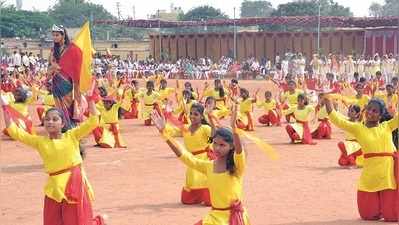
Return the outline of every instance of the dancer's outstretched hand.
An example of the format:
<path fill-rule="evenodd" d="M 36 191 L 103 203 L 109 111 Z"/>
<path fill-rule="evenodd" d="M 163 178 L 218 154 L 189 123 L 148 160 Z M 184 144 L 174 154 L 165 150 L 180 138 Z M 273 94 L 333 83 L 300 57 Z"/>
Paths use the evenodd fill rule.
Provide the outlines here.
<path fill-rule="evenodd" d="M 151 118 L 159 132 L 162 133 L 165 128 L 166 123 L 164 118 L 157 112 L 159 111 L 153 110 L 153 112 L 151 114 Z"/>

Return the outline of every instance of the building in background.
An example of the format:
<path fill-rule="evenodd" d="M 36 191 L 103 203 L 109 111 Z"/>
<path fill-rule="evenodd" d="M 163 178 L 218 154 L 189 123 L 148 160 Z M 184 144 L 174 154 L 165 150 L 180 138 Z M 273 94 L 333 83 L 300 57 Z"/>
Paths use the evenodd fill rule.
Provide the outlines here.
<path fill-rule="evenodd" d="M 162 10 L 158 9 L 155 14 L 150 16 L 150 19 L 158 19 L 172 21 L 177 21 L 179 17 L 180 14 L 183 14 L 183 9 L 182 11 L 181 7 L 176 7 L 172 4 L 171 4 L 169 12 L 166 10 Z"/>

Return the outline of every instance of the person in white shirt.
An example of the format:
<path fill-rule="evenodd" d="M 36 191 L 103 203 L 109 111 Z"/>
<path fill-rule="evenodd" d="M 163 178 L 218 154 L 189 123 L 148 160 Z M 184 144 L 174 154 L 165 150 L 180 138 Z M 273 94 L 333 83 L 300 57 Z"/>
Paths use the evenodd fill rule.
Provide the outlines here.
<path fill-rule="evenodd" d="M 22 53 L 22 64 L 25 68 L 29 68 L 29 59 L 26 53 Z"/>
<path fill-rule="evenodd" d="M 21 56 L 18 51 L 14 51 L 13 59 L 12 61 L 12 65 L 17 68 L 21 66 L 22 64 L 22 60 Z"/>

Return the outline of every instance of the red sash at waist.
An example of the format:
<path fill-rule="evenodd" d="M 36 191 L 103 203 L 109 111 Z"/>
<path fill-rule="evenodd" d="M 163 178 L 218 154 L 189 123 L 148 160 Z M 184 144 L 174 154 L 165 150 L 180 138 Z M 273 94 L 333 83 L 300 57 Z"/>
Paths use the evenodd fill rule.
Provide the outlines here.
<path fill-rule="evenodd" d="M 230 207 L 226 208 L 217 208 L 212 206 L 212 210 L 229 211 L 230 211 L 229 225 L 245 225 L 243 215 L 244 210 L 242 205 L 241 201 L 234 201 L 236 202 L 232 203 Z"/>
<path fill-rule="evenodd" d="M 327 118 L 323 118 L 325 119 L 318 119 L 319 122 L 329 122 L 329 119 Z"/>

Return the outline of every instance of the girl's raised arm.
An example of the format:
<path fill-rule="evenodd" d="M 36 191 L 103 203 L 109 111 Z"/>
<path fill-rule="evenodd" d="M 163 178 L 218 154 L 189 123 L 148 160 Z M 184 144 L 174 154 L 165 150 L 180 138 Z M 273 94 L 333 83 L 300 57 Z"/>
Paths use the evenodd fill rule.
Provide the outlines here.
<path fill-rule="evenodd" d="M 156 127 L 163 136 L 163 137 L 168 145 L 179 159 L 185 164 L 189 167 L 190 167 L 204 174 L 206 174 L 208 165 L 213 162 L 198 159 L 196 158 L 190 153 L 184 149 L 184 147 L 166 134 L 164 134 L 166 123 L 164 118 L 155 110 L 152 113 L 151 117 Z"/>
<path fill-rule="evenodd" d="M 241 141 L 239 135 L 237 131 L 238 127 L 237 129 L 236 123 L 238 111 L 238 104 L 235 104 L 233 107 L 233 113 L 231 117 L 231 126 L 233 131 L 233 135 L 235 150 L 236 153 L 239 154 L 242 152 L 242 146 Z"/>

